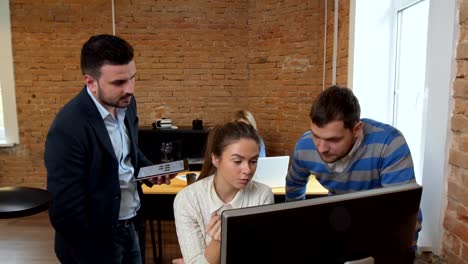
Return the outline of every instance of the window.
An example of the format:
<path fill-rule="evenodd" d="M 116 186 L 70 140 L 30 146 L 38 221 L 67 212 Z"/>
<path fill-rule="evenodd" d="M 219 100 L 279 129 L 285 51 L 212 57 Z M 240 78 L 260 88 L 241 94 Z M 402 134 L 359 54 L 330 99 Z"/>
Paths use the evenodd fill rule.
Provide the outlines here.
<path fill-rule="evenodd" d="M 404 133 L 414 157 L 419 154 L 417 161 L 415 158 L 415 172 L 419 174 L 419 182 L 424 188 L 421 203 L 423 218 L 423 227 L 418 240 L 418 247 L 422 250 L 430 250 L 439 255 L 441 251 L 442 231 L 442 215 L 444 203 L 444 178 L 448 173 L 446 168 L 449 142 L 447 144 L 451 99 L 451 85 L 455 71 L 453 66 L 455 45 L 457 38 L 456 29 L 458 25 L 456 0 L 388 0 L 384 1 L 362 0 L 351 0 L 350 5 L 350 59 L 348 72 L 351 76 L 349 84 L 361 102 L 361 116 L 371 118 L 397 126 Z M 414 121 L 420 113 L 422 120 Z"/>
<path fill-rule="evenodd" d="M 428 9 L 428 1 L 424 0 L 397 8 L 397 20 L 395 68 L 393 116 L 393 125 L 400 129 L 405 137 L 410 147 L 414 164 L 416 179 L 419 184 L 422 184 L 421 168 L 423 163 L 421 154 L 422 148 L 421 136 L 423 121 L 423 106 L 425 94 L 426 55 L 427 37 Z"/>
<path fill-rule="evenodd" d="M 13 68 L 12 43 L 10 20 L 9 1 L 0 1 L 0 146 L 10 146 L 19 143 L 18 128 L 16 107 L 15 86 Z"/>
<path fill-rule="evenodd" d="M 429 0 L 421 0 L 375 1 L 367 0 L 365 1 L 355 1 L 354 20 L 354 46 L 350 50 L 353 54 L 353 67 L 349 72 L 353 75 L 351 87 L 361 103 L 361 116 L 393 125 L 402 131 L 412 152 L 417 182 L 422 184 L 421 168 L 423 160 L 421 141 L 421 137 L 423 122 L 423 108 L 425 96 L 426 52 L 427 39 Z"/>

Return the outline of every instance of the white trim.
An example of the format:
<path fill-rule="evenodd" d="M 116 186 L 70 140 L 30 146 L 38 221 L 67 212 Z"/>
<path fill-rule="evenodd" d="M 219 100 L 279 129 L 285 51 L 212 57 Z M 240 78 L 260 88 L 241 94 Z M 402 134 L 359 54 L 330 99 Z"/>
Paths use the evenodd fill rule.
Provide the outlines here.
<path fill-rule="evenodd" d="M 12 147 L 16 145 L 13 143 L 5 143 L 5 142 L 4 140 L 0 140 L 0 147 Z"/>
<path fill-rule="evenodd" d="M 408 8 L 422 1 L 426 1 L 424 0 L 400 0 L 395 2 L 396 11 L 398 12 Z"/>
<path fill-rule="evenodd" d="M 390 74 L 391 75 L 390 82 L 390 91 L 392 92 L 391 103 L 391 125 L 395 126 L 397 119 L 397 113 L 398 109 L 397 108 L 399 96 L 398 81 L 400 78 L 399 72 L 400 62 L 400 58 L 399 54 L 401 51 L 401 41 L 402 21 L 401 17 L 402 13 L 397 10 L 391 15 L 395 18 L 394 25 L 393 40 L 394 44 L 391 51 L 392 65 L 392 70 Z"/>
<path fill-rule="evenodd" d="M 426 80 L 427 100 L 423 110 L 426 114 L 424 122 L 424 131 L 422 141 L 425 147 L 423 163 L 423 177 L 422 181 L 423 195 L 421 207 L 423 215 L 422 235 L 417 244 L 423 249 L 429 248 L 437 255 L 441 254 L 443 231 L 442 221 L 444 217 L 446 203 L 446 190 L 447 178 L 450 172 L 448 164 L 448 156 L 451 143 L 450 122 L 453 101 L 452 94 L 452 84 L 455 77 L 456 66 L 455 55 L 458 33 L 457 0 L 430 0 L 429 5 L 429 18 L 427 43 Z"/>
<path fill-rule="evenodd" d="M 328 15 L 327 17 L 328 5 L 328 0 L 324 0 L 325 5 L 324 10 L 324 39 L 323 58 L 323 69 L 322 86 L 322 90 L 325 90 L 326 74 L 326 64 L 327 46 L 327 23 Z"/>
<path fill-rule="evenodd" d="M 15 83 L 13 61 L 12 43 L 10 19 L 10 14 L 9 1 L 0 1 L 0 68 L 2 69 L 0 72 L 0 78 L 2 90 L 1 91 L 1 96 L 3 107 L 4 116 L 5 137 L 4 141 L 7 146 L 19 143 L 17 113 L 15 89 Z M 5 146 L 1 143 L 0 141 L 0 146 Z"/>
<path fill-rule="evenodd" d="M 336 85 L 337 65 L 337 58 L 338 40 L 338 36 L 339 10 L 339 0 L 335 0 L 334 11 L 334 33 L 333 50 L 333 54 L 332 81 L 332 85 Z"/>
<path fill-rule="evenodd" d="M 354 58 L 354 45 L 355 37 L 354 39 L 355 25 L 355 13 L 356 0 L 351 0 L 350 2 L 349 19 L 348 46 L 348 73 L 347 86 L 352 89 L 353 89 L 353 84 Z"/>
<path fill-rule="evenodd" d="M 112 8 L 112 30 L 114 37 L 115 35 L 115 11 L 114 0 L 112 0 L 111 2 L 112 6 L 111 4 Z"/>

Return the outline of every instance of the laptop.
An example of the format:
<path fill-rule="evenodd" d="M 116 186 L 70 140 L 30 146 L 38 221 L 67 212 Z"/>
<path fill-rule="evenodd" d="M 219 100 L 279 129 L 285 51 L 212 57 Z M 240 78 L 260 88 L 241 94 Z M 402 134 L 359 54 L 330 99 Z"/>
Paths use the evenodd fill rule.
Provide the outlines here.
<path fill-rule="evenodd" d="M 287 174 L 289 165 L 289 156 L 274 156 L 270 157 L 261 157 L 258 159 L 256 172 L 253 177 L 253 180 L 267 185 L 272 188 L 279 187 L 285 187 L 285 178 Z"/>

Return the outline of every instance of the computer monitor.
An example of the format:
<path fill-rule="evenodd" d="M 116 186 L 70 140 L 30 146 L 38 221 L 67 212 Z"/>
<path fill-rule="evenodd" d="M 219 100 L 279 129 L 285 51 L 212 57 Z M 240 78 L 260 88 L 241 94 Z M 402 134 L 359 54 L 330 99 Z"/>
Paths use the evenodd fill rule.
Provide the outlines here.
<path fill-rule="evenodd" d="M 227 210 L 222 213 L 221 244 L 221 263 L 225 264 L 244 263 L 343 263 L 372 256 L 376 263 L 411 263 L 414 254 L 411 247 L 415 229 L 422 191 L 422 187 L 415 183 L 404 185 L 370 190 L 286 203 Z"/>

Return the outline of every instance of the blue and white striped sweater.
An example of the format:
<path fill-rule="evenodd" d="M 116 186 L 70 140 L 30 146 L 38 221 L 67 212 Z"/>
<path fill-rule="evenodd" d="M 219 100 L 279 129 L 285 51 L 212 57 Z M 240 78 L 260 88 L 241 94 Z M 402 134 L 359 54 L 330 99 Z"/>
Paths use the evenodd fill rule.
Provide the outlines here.
<path fill-rule="evenodd" d="M 322 161 L 313 142 L 311 131 L 304 133 L 297 143 L 292 155 L 292 162 L 286 180 L 286 200 L 291 201 L 304 199 L 307 183 L 311 174 L 315 176 L 320 183 L 333 194 L 338 194 L 384 187 L 415 182 L 414 169 L 409 147 L 400 131 L 389 125 L 369 119 L 360 119 L 364 123 L 363 130 L 363 140 L 355 152 L 351 155 L 346 167 L 342 172 L 333 171 L 326 162 Z M 418 234 L 421 229 L 422 217 L 421 211 L 419 211 L 413 242 L 413 249 L 416 249 Z"/>
<path fill-rule="evenodd" d="M 315 175 L 318 181 L 333 194 L 338 194 L 383 187 L 393 185 L 403 184 L 415 181 L 413 164 L 409 148 L 402 134 L 396 129 L 391 126 L 369 119 L 361 119 L 364 124 L 363 129 L 363 139 L 360 145 L 353 154 L 343 172 L 334 172 L 320 157 L 313 142 L 311 131 L 304 133 L 297 143 L 292 155 L 292 163 L 286 178 L 286 200 L 292 200 L 304 199 L 306 186 L 310 174 Z"/>
<path fill-rule="evenodd" d="M 363 123 L 363 139 L 356 151 L 351 155 L 346 167 L 342 172 L 335 172 L 320 157 L 313 142 L 312 135 L 310 131 L 303 134 L 297 143 L 292 155 L 292 163 L 286 178 L 286 200 L 290 201 L 304 199 L 307 184 L 310 174 L 314 175 L 321 184 L 333 194 L 339 194 L 403 184 L 415 182 L 414 168 L 409 147 L 400 131 L 389 125 L 369 119 L 360 119 Z M 416 244 L 422 221 L 422 214 L 419 210 L 413 241 L 413 249 L 416 249 Z"/>

